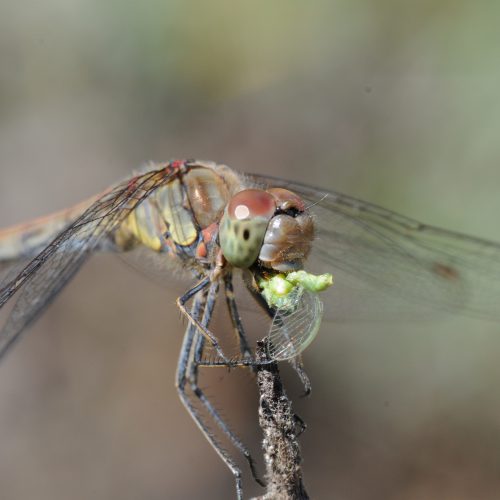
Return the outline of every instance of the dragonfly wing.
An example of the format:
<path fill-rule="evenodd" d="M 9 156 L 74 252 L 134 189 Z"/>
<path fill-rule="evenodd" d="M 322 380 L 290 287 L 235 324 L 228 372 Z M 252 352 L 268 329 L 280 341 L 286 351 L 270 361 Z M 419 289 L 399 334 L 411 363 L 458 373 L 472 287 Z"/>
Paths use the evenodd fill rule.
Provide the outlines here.
<path fill-rule="evenodd" d="M 29 259 L 20 258 L 15 260 L 3 261 L 0 262 L 0 283 L 6 283 L 10 281 L 18 275 L 26 266 L 29 262 Z"/>
<path fill-rule="evenodd" d="M 165 258 L 165 254 L 154 251 L 142 245 L 139 245 L 126 251 L 118 253 L 119 260 L 125 265 L 161 288 L 165 290 L 170 290 L 178 288 L 179 293 L 185 291 L 185 287 L 186 279 L 192 279 L 193 275 L 188 269 L 180 267 L 173 259 Z"/>
<path fill-rule="evenodd" d="M 142 201 L 157 188 L 168 182 L 172 175 L 171 170 L 163 169 L 151 171 L 120 184 L 105 194 L 91 205 L 87 210 L 64 230 L 14 277 L 0 283 L 0 308 L 15 297 L 15 303 L 0 333 L 0 359 L 25 328 L 33 322 L 75 274 L 86 259 L 103 241 L 130 213 Z"/>
<path fill-rule="evenodd" d="M 495 243 L 422 224 L 375 205 L 338 193 L 269 177 L 250 175 L 250 179 L 261 185 L 283 187 L 298 193 L 313 206 L 317 231 L 315 249 L 310 262 L 318 266 L 314 259 L 321 261 L 320 272 L 333 272 L 335 283 L 331 294 L 336 294 L 341 306 L 333 305 L 333 315 L 345 320 L 376 316 L 383 321 L 388 316 L 406 317 L 406 313 L 425 316 L 431 311 L 442 310 L 452 313 L 461 312 L 470 316 L 496 320 L 500 318 L 500 245 Z"/>

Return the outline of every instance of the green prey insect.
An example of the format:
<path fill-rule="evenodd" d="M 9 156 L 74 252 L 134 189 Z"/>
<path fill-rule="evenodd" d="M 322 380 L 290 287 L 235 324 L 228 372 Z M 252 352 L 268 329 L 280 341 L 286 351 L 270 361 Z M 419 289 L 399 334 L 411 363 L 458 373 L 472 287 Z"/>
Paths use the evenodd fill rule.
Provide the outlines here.
<path fill-rule="evenodd" d="M 314 339 L 320 328 L 323 312 L 323 305 L 317 294 L 333 286 L 333 278 L 331 274 L 315 275 L 302 270 L 285 273 L 279 273 L 269 277 L 262 277 L 258 283 L 261 293 L 267 304 L 275 313 L 267 339 L 267 354 L 271 359 L 284 360 L 294 358 L 306 349 Z"/>

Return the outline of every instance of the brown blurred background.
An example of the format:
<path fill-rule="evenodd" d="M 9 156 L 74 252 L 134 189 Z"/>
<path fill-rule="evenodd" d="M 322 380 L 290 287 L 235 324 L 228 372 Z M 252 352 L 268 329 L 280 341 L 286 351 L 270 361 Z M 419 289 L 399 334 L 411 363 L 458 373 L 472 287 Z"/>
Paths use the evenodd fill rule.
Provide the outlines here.
<path fill-rule="evenodd" d="M 323 1 L 227 2 L 47 0 L 43 2 L 4 0 L 0 4 L 0 225 L 5 226 L 71 205 L 123 178 L 147 160 L 193 157 L 222 161 L 240 170 L 272 174 L 339 190 L 434 224 L 500 241 L 498 186 L 500 182 L 499 4 L 466 2 Z M 173 304 L 183 285 L 164 290 L 110 256 L 97 256 L 88 264 L 0 367 L 0 499 L 11 500 L 233 498 L 233 479 L 182 408 L 173 385 L 176 359 L 184 326 Z M 429 325 L 326 325 L 305 357 L 314 392 L 308 400 L 300 400 L 297 379 L 286 370 L 287 386 L 309 428 L 302 437 L 305 478 L 312 499 L 494 499 L 500 489 L 500 330 L 495 324 L 457 318 Z M 204 378 L 204 385 L 239 433 L 259 452 L 255 385 L 251 375 L 222 372 Z M 245 494 L 261 492 L 245 471 Z"/>

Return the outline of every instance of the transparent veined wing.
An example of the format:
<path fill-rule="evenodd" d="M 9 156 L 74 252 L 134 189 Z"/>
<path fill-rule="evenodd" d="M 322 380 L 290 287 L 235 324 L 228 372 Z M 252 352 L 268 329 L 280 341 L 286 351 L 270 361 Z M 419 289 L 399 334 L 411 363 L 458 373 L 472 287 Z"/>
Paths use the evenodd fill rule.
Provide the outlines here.
<path fill-rule="evenodd" d="M 310 344 L 314 339 L 319 330 L 323 313 L 323 304 L 318 294 L 306 290 L 298 285 L 291 293 L 289 304 L 285 307 L 278 308 L 275 312 L 266 341 L 267 354 L 270 359 L 280 361 L 292 359 L 301 354 Z"/>
<path fill-rule="evenodd" d="M 17 274 L 12 277 L 11 272 L 7 273 L 8 279 L 0 284 L 0 309 L 11 299 L 16 301 L 0 333 L 0 358 L 4 355 L 26 327 L 39 316 L 42 311 L 56 296 L 75 274 L 86 259 L 103 241 L 130 213 L 139 204 L 155 190 L 169 181 L 174 171 L 166 166 L 140 175 L 118 185 L 98 199 L 64 230 Z"/>
<path fill-rule="evenodd" d="M 384 319 L 410 316 L 424 319 L 434 311 L 460 312 L 469 316 L 493 320 L 500 319 L 500 244 L 425 225 L 375 205 L 338 193 L 297 183 L 260 175 L 247 175 L 256 185 L 281 187 L 294 191 L 311 204 L 317 230 L 314 250 L 307 264 L 318 272 L 333 272 L 335 285 L 327 293 L 333 296 L 331 317 L 341 320 Z"/>

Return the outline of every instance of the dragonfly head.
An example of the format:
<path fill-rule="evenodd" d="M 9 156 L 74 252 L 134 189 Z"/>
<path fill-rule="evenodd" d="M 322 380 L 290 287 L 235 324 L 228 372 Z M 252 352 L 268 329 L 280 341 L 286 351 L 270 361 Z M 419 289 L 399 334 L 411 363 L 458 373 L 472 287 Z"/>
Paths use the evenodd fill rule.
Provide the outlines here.
<path fill-rule="evenodd" d="M 248 268 L 258 261 L 264 267 L 283 272 L 301 269 L 306 258 L 310 251 L 314 233 L 313 217 L 306 211 L 304 201 L 293 192 L 280 188 L 272 188 L 267 190 L 257 189 L 249 189 L 241 191 L 233 196 L 226 207 L 220 224 L 219 238 L 222 251 L 227 261 L 235 267 Z"/>

